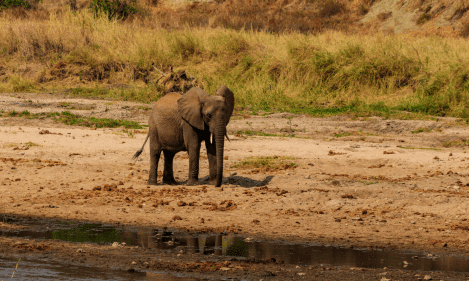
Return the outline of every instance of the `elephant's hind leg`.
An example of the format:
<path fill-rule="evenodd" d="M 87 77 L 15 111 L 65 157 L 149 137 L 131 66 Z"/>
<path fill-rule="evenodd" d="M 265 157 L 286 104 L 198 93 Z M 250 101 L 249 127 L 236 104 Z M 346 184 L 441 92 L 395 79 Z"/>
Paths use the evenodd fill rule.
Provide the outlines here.
<path fill-rule="evenodd" d="M 160 145 L 156 136 L 152 135 L 150 137 L 150 167 L 149 178 L 147 184 L 150 185 L 157 185 L 157 175 L 158 165 L 161 153 L 162 150 Z"/>
<path fill-rule="evenodd" d="M 164 163 L 163 182 L 165 184 L 174 185 L 178 185 L 174 178 L 173 171 L 173 162 L 175 154 L 176 153 L 167 150 L 163 150 L 164 156 Z"/>

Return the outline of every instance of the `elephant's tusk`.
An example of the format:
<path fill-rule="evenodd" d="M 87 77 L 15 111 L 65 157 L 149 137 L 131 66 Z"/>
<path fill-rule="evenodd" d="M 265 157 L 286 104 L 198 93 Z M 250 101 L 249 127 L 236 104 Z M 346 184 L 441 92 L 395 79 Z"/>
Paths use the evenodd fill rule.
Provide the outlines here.
<path fill-rule="evenodd" d="M 225 134 L 226 139 L 227 138 L 230 143 L 231 141 L 228 136 L 226 132 Z"/>

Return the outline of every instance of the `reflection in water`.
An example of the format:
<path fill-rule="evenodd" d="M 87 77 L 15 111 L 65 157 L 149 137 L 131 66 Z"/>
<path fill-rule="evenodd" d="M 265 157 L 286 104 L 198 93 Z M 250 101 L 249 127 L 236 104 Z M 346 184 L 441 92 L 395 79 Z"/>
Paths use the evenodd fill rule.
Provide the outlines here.
<path fill-rule="evenodd" d="M 435 270 L 469 272 L 469 263 L 467 259 L 460 257 L 445 257 L 434 260 L 427 258 L 425 254 L 409 253 L 402 253 L 390 251 L 374 250 L 359 250 L 347 248 L 308 245 L 302 244 L 287 244 L 263 241 L 246 242 L 242 237 L 231 235 L 210 235 L 206 234 L 194 235 L 183 232 L 174 232 L 167 229 L 158 229 L 127 227 L 116 227 L 94 224 L 57 222 L 46 232 L 24 231 L 0 231 L 0 235 L 7 236 L 40 238 L 47 239 L 57 239 L 74 242 L 89 242 L 102 243 L 125 242 L 129 245 L 137 245 L 141 247 L 158 249 L 166 251 L 178 251 L 183 250 L 187 253 L 209 255 L 219 255 L 252 258 L 263 260 L 274 258 L 278 262 L 303 265 L 325 264 L 331 266 L 351 266 L 369 268 L 383 268 L 383 267 L 430 271 Z M 405 260 L 408 264 L 405 268 L 402 266 Z M 418 255 L 418 259 L 411 258 Z"/>
<path fill-rule="evenodd" d="M 11 280 L 32 280 L 36 281 L 65 280 L 85 280 L 89 281 L 108 280 L 147 280 L 145 273 L 131 273 L 121 270 L 116 270 L 70 265 L 64 265 L 53 262 L 34 262 L 21 259 L 13 278 L 11 276 L 17 264 L 18 260 L 0 258 L 0 275 L 4 281 Z M 164 279 L 150 279 L 153 280 L 166 280 Z"/>

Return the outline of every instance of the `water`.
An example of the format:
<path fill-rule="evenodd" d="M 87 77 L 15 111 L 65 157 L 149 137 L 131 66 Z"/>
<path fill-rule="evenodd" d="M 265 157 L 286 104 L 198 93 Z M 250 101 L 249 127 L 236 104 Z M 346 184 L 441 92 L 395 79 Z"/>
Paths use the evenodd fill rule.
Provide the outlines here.
<path fill-rule="evenodd" d="M 17 223 L 23 225 L 40 226 L 42 231 L 34 230 L 6 231 L 0 231 L 1 236 L 43 239 L 55 239 L 73 242 L 88 242 L 102 244 L 109 244 L 116 242 L 153 249 L 168 251 L 179 251 L 183 250 L 189 253 L 198 253 L 204 255 L 231 256 L 235 257 L 254 258 L 260 260 L 264 260 L 273 258 L 278 262 L 297 265 L 307 265 L 342 266 L 368 268 L 393 268 L 428 271 L 446 271 L 469 272 L 469 260 L 458 256 L 428 257 L 426 253 L 402 252 L 383 250 L 369 250 L 327 246 L 320 246 L 308 244 L 297 244 L 266 241 L 251 241 L 243 237 L 227 234 L 212 235 L 208 234 L 193 234 L 165 229 L 156 229 L 140 227 L 116 227 L 108 225 L 75 222 L 26 220 L 11 218 L 11 223 Z"/>
<path fill-rule="evenodd" d="M 115 280 L 118 281 L 136 280 L 161 281 L 199 281 L 203 280 L 184 276 L 178 276 L 171 274 L 155 272 L 148 272 L 144 273 L 138 272 L 130 273 L 126 271 L 80 266 L 66 265 L 62 265 L 58 263 L 48 262 L 19 260 L 21 261 L 16 260 L 0 258 L 0 280 L 6 281 L 9 280 L 20 280 L 24 281 L 29 280 L 39 281 L 62 280 L 93 281 Z M 15 272 L 15 267 L 18 262 L 18 267 Z M 14 271 L 13 278 L 11 277 Z"/>

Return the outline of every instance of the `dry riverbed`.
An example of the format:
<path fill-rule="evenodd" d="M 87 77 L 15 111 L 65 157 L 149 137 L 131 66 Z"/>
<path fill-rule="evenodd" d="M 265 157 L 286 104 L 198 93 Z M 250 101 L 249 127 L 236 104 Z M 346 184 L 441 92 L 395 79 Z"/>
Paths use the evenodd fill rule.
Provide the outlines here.
<path fill-rule="evenodd" d="M 428 121 L 412 120 L 386 120 L 382 118 L 353 118 L 346 116 L 318 118 L 282 113 L 260 116 L 237 112 L 227 128 L 231 141 L 225 143 L 225 172 L 222 189 L 207 184 L 208 166 L 205 150 L 201 152 L 200 182 L 199 186 L 186 186 L 189 159 L 184 151 L 176 155 L 174 166 L 178 186 L 148 186 L 149 152 L 148 144 L 139 160 L 133 163 L 132 156 L 143 144 L 147 129 L 95 128 L 66 125 L 48 118 L 10 117 L 5 112 L 26 110 L 32 114 L 68 111 L 85 117 L 112 118 L 147 123 L 150 105 L 137 103 L 81 99 L 34 94 L 4 95 L 0 96 L 0 110 L 5 111 L 0 119 L 0 204 L 2 214 L 126 225 L 179 229 L 191 232 L 236 233 L 255 238 L 370 248 L 423 251 L 428 253 L 468 255 L 469 155 L 466 151 L 469 131 L 464 122 L 449 118 Z M 94 245 L 84 252 L 75 252 L 83 246 L 63 242 L 0 238 L 0 256 L 27 255 L 32 257 L 48 255 L 66 262 L 76 262 L 99 266 L 189 272 L 203 276 L 274 280 L 302 279 L 307 280 L 344 280 L 381 279 L 384 275 L 393 280 L 418 279 L 413 271 L 351 268 L 328 268 L 316 266 L 302 268 L 265 261 L 220 260 L 207 262 L 206 266 L 193 266 L 201 259 L 196 255 L 155 254 L 149 250 L 129 247 L 125 249 Z M 466 278 L 466 273 L 439 273 L 434 278 L 446 280 Z M 1 222 L 1 229 L 17 229 L 21 226 Z M 254 166 L 263 159 L 271 165 Z M 131 266 L 137 255 L 140 261 Z"/>

